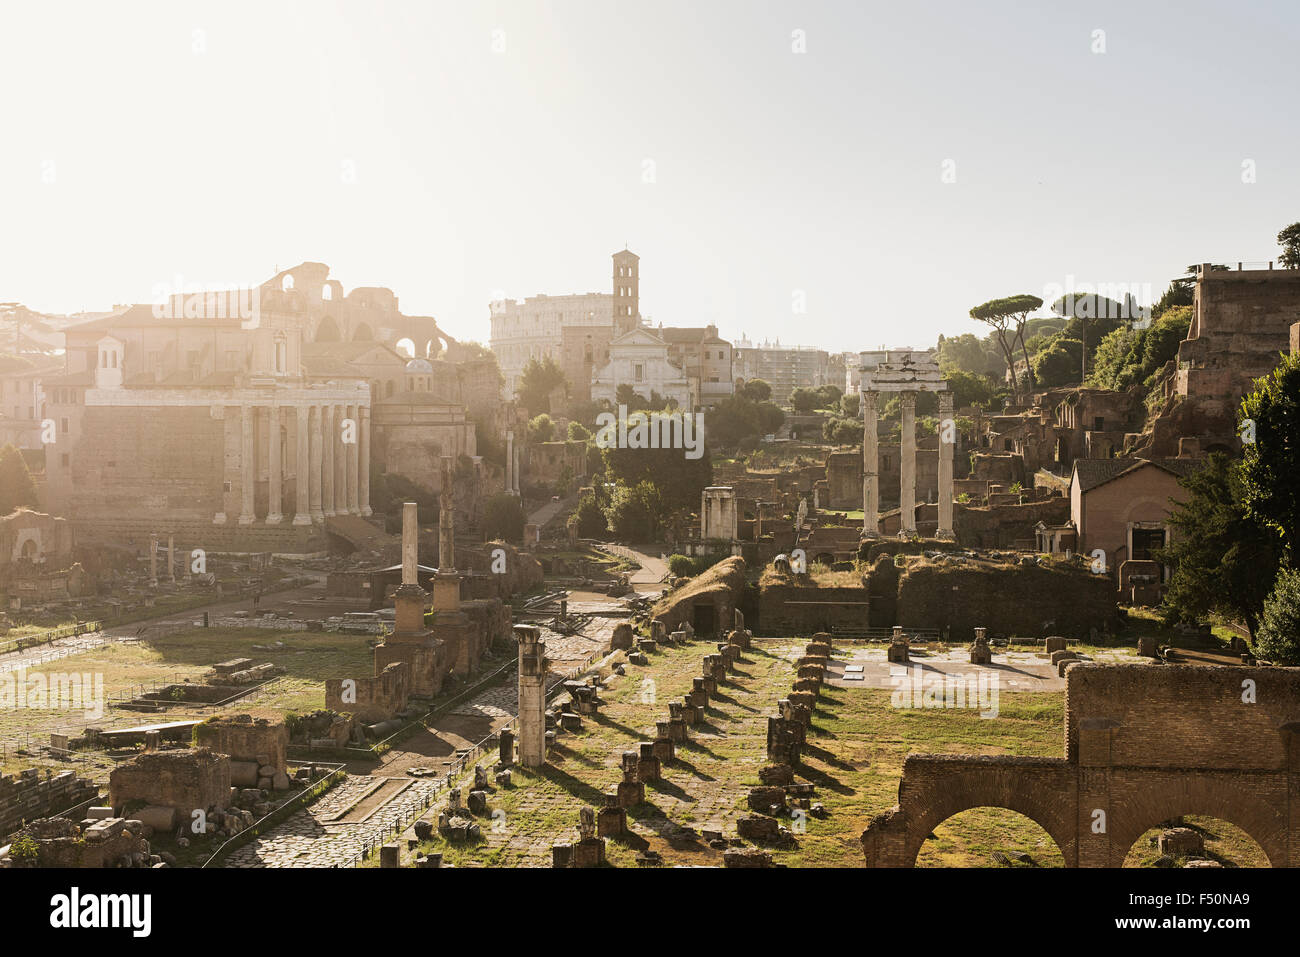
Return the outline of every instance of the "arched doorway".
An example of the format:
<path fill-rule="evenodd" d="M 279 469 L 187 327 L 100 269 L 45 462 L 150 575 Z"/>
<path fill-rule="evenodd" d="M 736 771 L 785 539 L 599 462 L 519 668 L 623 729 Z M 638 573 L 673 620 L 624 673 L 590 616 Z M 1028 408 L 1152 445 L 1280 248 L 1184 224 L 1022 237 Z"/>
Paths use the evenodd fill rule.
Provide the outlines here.
<path fill-rule="evenodd" d="M 1025 814 L 1002 807 L 982 806 L 968 809 L 950 816 L 932 829 L 931 834 L 923 842 L 915 860 L 915 867 L 1037 867 L 1064 868 L 1065 859 L 1058 845 L 1046 829 Z"/>
<path fill-rule="evenodd" d="M 361 323 L 356 328 L 352 336 L 352 341 L 357 342 L 370 341 L 374 341 L 374 335 L 369 325 L 365 323 Z"/>

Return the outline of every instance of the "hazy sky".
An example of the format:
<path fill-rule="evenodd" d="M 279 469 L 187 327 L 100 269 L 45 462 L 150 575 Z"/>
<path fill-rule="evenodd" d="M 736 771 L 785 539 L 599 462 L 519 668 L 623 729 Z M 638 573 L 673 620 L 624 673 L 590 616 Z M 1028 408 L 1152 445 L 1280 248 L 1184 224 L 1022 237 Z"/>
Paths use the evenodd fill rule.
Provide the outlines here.
<path fill-rule="evenodd" d="M 988 298 L 1074 282 L 1150 284 L 1155 295 L 1191 262 L 1274 259 L 1278 229 L 1300 218 L 1300 129 L 1293 100 L 1300 85 L 1300 3 L 870 3 L 750 0 L 336 3 L 327 2 L 111 3 L 7 2 L 0 17 L 0 298 L 60 313 L 150 300 L 161 282 L 255 283 L 300 260 L 325 261 L 343 286 L 388 285 L 406 313 L 435 315 L 452 335 L 486 341 L 490 298 L 610 290 L 610 254 L 626 244 L 642 257 L 642 312 L 657 323 L 719 326 L 722 334 L 847 349 L 933 343 L 936 334 L 977 330 L 967 310 Z M 1244 162 L 1253 161 L 1256 182 L 1243 183 Z"/>

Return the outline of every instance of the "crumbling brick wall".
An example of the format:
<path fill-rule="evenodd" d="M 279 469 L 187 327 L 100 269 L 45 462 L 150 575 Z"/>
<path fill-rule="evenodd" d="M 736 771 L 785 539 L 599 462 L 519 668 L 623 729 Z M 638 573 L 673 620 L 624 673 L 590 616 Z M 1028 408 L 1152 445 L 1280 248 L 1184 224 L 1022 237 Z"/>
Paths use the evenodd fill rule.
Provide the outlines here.
<path fill-rule="evenodd" d="M 146 752 L 114 768 L 109 779 L 110 804 L 116 809 L 138 801 L 151 805 L 176 808 L 186 819 L 195 809 L 224 808 L 229 804 L 231 783 L 229 757 L 206 748 L 198 748 L 193 750 Z"/>
<path fill-rule="evenodd" d="M 228 755 L 233 761 L 256 762 L 260 765 L 273 767 L 277 772 L 287 771 L 288 728 L 283 720 L 257 719 L 245 714 L 227 717 L 214 717 L 197 726 L 194 735 L 196 745 L 208 748 L 216 753 Z"/>
<path fill-rule="evenodd" d="M 1300 833 L 1300 810 L 1292 799 L 1300 744 L 1300 668 L 1231 668 L 1178 665 L 1104 665 L 1082 662 L 1066 670 L 1066 758 L 912 754 L 905 759 L 897 806 L 875 817 L 860 838 L 868 866 L 911 867 L 928 834 L 946 819 L 973 807 L 1002 807 L 1022 813 L 1042 826 L 1059 846 L 1067 866 L 1119 867 L 1142 833 L 1187 813 L 1233 822 L 1259 844 L 1273 866 L 1292 866 Z"/>
<path fill-rule="evenodd" d="M 1113 582 L 1108 578 L 1065 563 L 1031 564 L 1008 564 L 947 558 L 935 560 L 911 560 L 898 582 L 897 623 L 909 627 L 947 630 L 952 641 L 972 641 L 975 627 L 986 627 L 992 635 L 1089 637 L 1093 629 L 1101 631 L 1112 627 L 1117 612 Z"/>
<path fill-rule="evenodd" d="M 326 684 L 326 709 L 353 715 L 360 721 L 369 723 L 388 719 L 406 707 L 410 692 L 410 664 L 405 660 L 397 660 L 383 665 L 379 675 L 327 679 Z M 401 643 L 387 643 L 376 648 L 376 668 L 380 667 L 381 651 L 387 648 L 399 655 L 404 647 Z M 423 646 L 409 645 L 416 651 Z"/>

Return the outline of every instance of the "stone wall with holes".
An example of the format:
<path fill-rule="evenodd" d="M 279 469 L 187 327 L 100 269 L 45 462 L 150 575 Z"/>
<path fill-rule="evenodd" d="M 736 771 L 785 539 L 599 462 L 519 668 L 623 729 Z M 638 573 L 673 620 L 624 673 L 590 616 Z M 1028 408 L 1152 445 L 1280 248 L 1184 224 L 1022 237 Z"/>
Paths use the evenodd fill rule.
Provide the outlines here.
<path fill-rule="evenodd" d="M 36 768 L 29 768 L 16 775 L 0 775 L 0 839 L 19 829 L 24 821 L 51 816 L 98 796 L 98 786 L 79 777 L 72 770 L 49 775 Z"/>

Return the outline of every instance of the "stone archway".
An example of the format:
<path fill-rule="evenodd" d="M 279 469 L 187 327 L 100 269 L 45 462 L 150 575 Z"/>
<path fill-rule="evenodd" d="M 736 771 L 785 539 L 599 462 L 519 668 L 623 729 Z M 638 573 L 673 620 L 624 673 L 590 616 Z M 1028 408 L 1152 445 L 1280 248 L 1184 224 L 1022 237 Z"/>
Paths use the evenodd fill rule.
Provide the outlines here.
<path fill-rule="evenodd" d="M 873 819 L 861 838 L 867 866 L 912 867 L 923 841 L 935 826 L 955 814 L 972 807 L 1003 807 L 1025 815 L 1047 831 L 1060 849 L 1067 866 L 1120 867 L 1138 838 L 1164 821 L 1188 815 L 1221 819 L 1242 830 L 1258 845 L 1273 867 L 1293 866 L 1291 847 L 1300 837 L 1300 809 L 1290 796 L 1300 790 L 1300 668 L 1080 663 L 1066 671 L 1066 754 L 1064 758 L 909 755 L 904 764 L 897 806 Z"/>
<path fill-rule="evenodd" d="M 339 342 L 342 338 L 338 325 L 334 319 L 330 316 L 325 316 L 318 324 L 315 330 L 314 341 L 318 343 L 331 342 Z"/>
<path fill-rule="evenodd" d="M 1118 796 L 1123 814 L 1112 814 L 1111 851 L 1110 866 L 1121 867 L 1132 848 L 1143 834 L 1164 822 L 1184 816 L 1203 816 L 1225 821 L 1240 829 L 1258 845 L 1273 867 L 1289 866 L 1288 846 L 1287 795 L 1272 782 L 1239 775 L 1192 774 L 1155 776 L 1144 774 L 1129 781 L 1112 783 L 1112 797 Z"/>
<path fill-rule="evenodd" d="M 1002 808 L 1022 814 L 1046 831 L 1060 851 L 1067 867 L 1077 866 L 1074 801 L 1044 801 L 1047 796 L 1060 789 L 1068 790 L 1074 772 L 1065 760 L 1044 758 L 993 758 L 963 756 L 909 755 L 905 761 L 899 792 L 899 806 L 875 819 L 862 838 L 868 866 L 912 867 L 927 836 L 945 820 L 967 810 L 984 807 Z"/>

